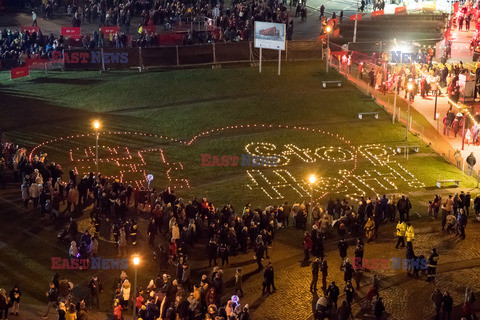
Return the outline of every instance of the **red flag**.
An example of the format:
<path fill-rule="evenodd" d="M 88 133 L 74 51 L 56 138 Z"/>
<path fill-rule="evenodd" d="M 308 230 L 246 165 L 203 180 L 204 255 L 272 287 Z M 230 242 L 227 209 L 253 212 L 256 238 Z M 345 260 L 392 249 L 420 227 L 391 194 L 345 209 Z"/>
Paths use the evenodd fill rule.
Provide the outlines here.
<path fill-rule="evenodd" d="M 12 68 L 11 71 L 11 79 L 19 78 L 28 76 L 29 74 L 29 70 L 28 66 L 22 66 L 24 67 Z"/>

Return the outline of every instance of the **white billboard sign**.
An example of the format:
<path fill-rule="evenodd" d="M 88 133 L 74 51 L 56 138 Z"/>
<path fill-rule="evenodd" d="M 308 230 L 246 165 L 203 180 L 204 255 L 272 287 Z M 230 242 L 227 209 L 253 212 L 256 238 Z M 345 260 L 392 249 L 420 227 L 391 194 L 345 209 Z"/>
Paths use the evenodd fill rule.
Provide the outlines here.
<path fill-rule="evenodd" d="M 254 37 L 255 41 L 255 47 L 264 49 L 285 50 L 285 44 L 286 24 L 255 21 L 254 29 L 255 29 Z"/>

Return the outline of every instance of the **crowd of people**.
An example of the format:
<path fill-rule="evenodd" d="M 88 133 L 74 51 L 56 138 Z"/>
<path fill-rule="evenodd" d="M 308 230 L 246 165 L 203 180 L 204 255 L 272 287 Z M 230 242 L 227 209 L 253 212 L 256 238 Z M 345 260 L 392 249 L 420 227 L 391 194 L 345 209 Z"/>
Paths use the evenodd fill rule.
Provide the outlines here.
<path fill-rule="evenodd" d="M 68 257 L 89 259 L 97 255 L 100 226 L 107 225 L 120 257 L 137 250 L 139 230 L 137 220 L 139 211 L 150 214 L 146 235 L 159 271 L 149 283 L 135 291 L 127 274 L 122 271 L 115 293 L 113 307 L 114 319 L 123 319 L 123 314 L 133 306 L 142 320 L 165 319 L 250 319 L 249 306 L 241 304 L 243 275 L 242 268 L 236 268 L 233 288 L 227 289 L 221 268 L 229 265 L 229 257 L 239 254 L 254 254 L 258 272 L 263 271 L 263 295 L 276 291 L 273 266 L 269 261 L 268 250 L 279 229 L 286 228 L 293 220 L 296 228 L 306 230 L 302 246 L 304 250 L 304 262 L 309 262 L 311 253 L 313 257 L 310 291 L 317 292 L 317 283 L 321 272 L 323 295 L 317 300 L 315 318 L 323 320 L 334 316 L 346 320 L 350 317 L 353 298 L 368 270 L 362 261 L 368 243 L 377 239 L 380 226 L 396 223 L 396 248 L 406 247 L 406 259 L 425 259 L 424 255 L 416 255 L 413 247 L 415 232 L 410 220 L 411 203 L 408 197 L 384 196 L 372 199 L 362 198 L 357 204 L 330 198 L 324 210 L 318 203 L 312 209 L 313 227 L 307 225 L 309 206 L 306 202 L 284 203 L 261 210 L 248 203 L 238 215 L 230 204 L 218 209 L 207 198 L 185 202 L 168 189 L 158 193 L 153 189 L 133 188 L 118 181 L 109 181 L 92 173 L 79 179 L 74 171 L 69 172 L 68 182 L 63 182 L 61 165 L 48 161 L 47 154 L 39 154 L 29 160 L 25 149 L 6 141 L 2 146 L 2 159 L 0 169 L 0 183 L 4 181 L 6 168 L 11 168 L 15 179 L 21 183 L 21 194 L 26 209 L 31 205 L 54 222 L 69 219 L 68 227 L 58 234 L 70 243 Z M 66 279 L 61 279 L 56 273 L 46 294 L 48 302 L 45 318 L 55 308 L 60 320 L 74 314 L 78 319 L 88 319 L 87 305 L 98 309 L 102 284 L 98 276 L 93 276 L 88 283 L 91 301 L 77 300 L 72 294 L 74 285 Z M 472 201 L 470 193 L 461 192 L 447 197 L 445 201 L 438 195 L 429 203 L 428 212 L 432 219 L 441 218 L 442 230 L 448 234 L 455 233 L 463 240 L 471 206 L 476 216 L 480 215 L 480 194 Z M 338 249 L 345 283 L 343 289 L 346 298 L 338 304 L 340 292 L 339 284 L 328 280 L 328 266 L 323 242 L 333 231 L 339 236 Z M 367 295 L 365 311 L 372 311 L 377 319 L 381 319 L 385 307 L 379 293 L 380 281 L 377 274 L 373 273 L 371 286 Z M 434 281 L 439 255 L 434 247 L 427 259 L 429 268 L 425 270 L 409 262 L 407 273 L 418 278 L 420 272 L 425 273 L 427 281 Z M 202 254 L 212 268 L 211 274 L 191 275 L 191 257 L 203 241 L 205 248 Z M 17 313 L 21 291 L 16 285 L 7 297 L 4 289 L 0 290 L 0 309 Z M 450 315 L 454 301 L 449 294 L 436 291 L 431 295 L 438 314 Z M 90 217 L 94 233 L 79 232 L 75 218 L 91 205 Z M 465 312 L 468 320 L 472 315 L 473 292 L 469 291 Z M 348 251 L 351 238 L 355 239 L 354 262 L 349 258 Z"/>
<path fill-rule="evenodd" d="M 298 2 L 290 3 L 290 10 L 285 1 L 262 1 L 251 3 L 244 1 L 235 1 L 230 7 L 224 7 L 222 1 L 216 8 L 208 1 L 201 1 L 194 5 L 180 2 L 149 1 L 131 0 L 126 3 L 108 0 L 94 1 L 75 1 L 71 3 L 62 3 L 50 0 L 42 2 L 41 10 L 43 19 L 52 19 L 54 12 L 58 12 L 60 16 L 68 15 L 71 27 L 81 27 L 85 24 L 94 24 L 100 27 L 117 26 L 119 31 L 105 34 L 100 30 L 89 34 L 83 34 L 79 40 L 50 35 L 44 35 L 41 30 L 42 24 L 33 6 L 32 25 L 40 28 L 38 32 L 5 29 L 0 35 L 0 70 L 25 65 L 26 59 L 52 59 L 52 51 L 60 51 L 64 48 L 75 47 L 90 49 L 105 47 L 123 48 L 128 46 L 139 47 L 151 47 L 170 44 L 161 39 L 161 32 L 174 29 L 189 30 L 184 33 L 182 44 L 187 45 L 215 42 L 230 42 L 249 41 L 253 39 L 254 21 L 265 21 L 287 24 L 287 38 L 291 41 L 293 32 L 293 22 L 289 16 L 291 7 Z M 305 6 L 298 5 L 306 12 Z M 27 6 L 32 8 L 33 3 Z"/>

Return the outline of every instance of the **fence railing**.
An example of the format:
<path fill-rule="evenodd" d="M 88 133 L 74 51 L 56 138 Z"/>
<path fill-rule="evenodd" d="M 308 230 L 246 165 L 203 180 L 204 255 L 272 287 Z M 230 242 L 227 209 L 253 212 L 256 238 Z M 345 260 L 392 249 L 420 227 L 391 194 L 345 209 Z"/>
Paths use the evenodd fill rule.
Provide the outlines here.
<path fill-rule="evenodd" d="M 113 48 L 104 48 L 92 50 L 78 49 L 65 50 L 61 53 L 56 53 L 56 62 L 63 62 L 66 70 L 98 70 L 138 68 L 140 70 L 158 67 L 172 67 L 210 65 L 219 65 L 227 63 L 236 63 L 243 62 L 254 63 L 259 61 L 259 49 L 255 48 L 253 42 L 239 42 L 237 43 L 214 43 L 202 45 L 164 47 L 130 48 L 117 49 Z M 322 60 L 322 44 L 316 41 L 288 41 L 286 47 L 281 56 L 283 61 L 316 60 Z M 262 61 L 273 61 L 278 60 L 278 50 L 262 50 Z"/>
<path fill-rule="evenodd" d="M 480 179 L 480 170 L 474 170 L 474 168 L 470 168 L 465 159 L 450 144 L 443 135 L 449 136 L 454 135 L 452 128 L 448 128 L 446 134 L 442 134 L 444 129 L 444 125 L 441 119 L 437 119 L 435 130 L 425 130 L 425 126 L 420 123 L 425 122 L 424 116 L 413 111 L 414 105 L 411 110 L 408 128 L 409 132 L 414 134 L 426 144 L 431 147 L 433 151 L 440 155 L 447 161 L 461 170 L 465 174 L 471 176 L 477 180 L 477 186 Z M 368 82 L 361 80 L 358 71 L 358 65 L 354 66 L 357 63 L 352 63 L 352 67 L 343 66 L 339 60 L 332 57 L 329 61 L 330 66 L 337 70 L 341 74 L 356 85 L 359 89 L 367 95 L 372 97 L 372 99 L 388 113 L 392 115 L 392 121 L 402 123 L 407 126 L 408 111 L 401 108 L 399 101 L 404 100 L 403 89 L 397 96 L 397 103 L 394 111 L 394 95 L 390 91 L 387 96 L 379 90 L 375 90 L 375 87 L 370 86 Z M 408 157 L 408 148 L 405 148 L 405 156 Z M 457 136 L 462 136 L 462 131 L 460 130 Z M 445 177 L 438 177 L 441 180 Z M 369 65 L 368 61 L 365 65 Z"/>

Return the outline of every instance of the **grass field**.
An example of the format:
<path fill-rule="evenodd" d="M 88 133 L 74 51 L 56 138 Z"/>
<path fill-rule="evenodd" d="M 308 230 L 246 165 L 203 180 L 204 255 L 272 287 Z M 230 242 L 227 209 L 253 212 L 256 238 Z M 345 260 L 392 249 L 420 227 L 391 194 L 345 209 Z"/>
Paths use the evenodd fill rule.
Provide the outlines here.
<path fill-rule="evenodd" d="M 321 80 L 340 78 L 334 72 L 326 76 L 320 62 L 286 63 L 279 78 L 274 65 L 266 65 L 261 75 L 256 68 L 236 67 L 217 69 L 176 70 L 150 73 L 114 72 L 103 74 L 96 72 L 68 72 L 34 73 L 30 79 L 10 82 L 8 73 L 0 73 L 1 127 L 8 138 L 29 150 L 41 144 L 33 153 L 47 152 L 50 160 L 61 164 L 65 173 L 74 167 L 81 173 L 93 170 L 95 137 L 92 126 L 93 119 L 101 120 L 100 141 L 100 170 L 105 175 L 145 185 L 145 174 L 154 174 L 153 186 L 162 190 L 170 185 L 183 198 L 207 196 L 218 207 L 230 202 L 239 210 L 247 201 L 257 206 L 309 200 L 311 191 L 306 179 L 314 172 L 320 179 L 313 189 L 315 199 L 373 197 L 378 194 L 403 193 L 411 194 L 415 211 L 425 210 L 425 201 L 431 198 L 436 179 L 457 178 L 461 173 L 414 136 L 409 136 L 409 142 L 421 148 L 407 160 L 393 152 L 398 145 L 404 145 L 404 126 L 391 123 L 391 117 L 354 87 L 344 81 L 343 87 L 322 89 Z M 15 269 L 37 278 L 27 292 L 36 302 L 40 301 L 50 275 L 49 256 L 66 256 L 64 245 L 46 246 L 41 255 L 33 244 L 55 243 L 56 230 L 39 228 L 35 231 L 2 230 L 1 234 L 8 244 L 16 243 L 0 253 L 0 270 L 10 279 L 21 281 L 26 274 L 15 274 Z M 248 153 L 278 156 L 281 164 L 273 167 L 251 166 L 202 166 L 202 155 L 237 156 Z M 7 222 L 13 215 L 17 227 L 36 220 L 35 213 L 23 214 L 19 204 L 5 205 L 1 220 Z M 379 119 L 358 119 L 357 112 L 379 111 Z M 474 187 L 475 181 L 462 175 L 461 187 Z M 9 190 L 8 196 L 20 199 L 20 190 Z M 80 273 L 75 276 L 78 281 L 86 276 Z M 114 255 L 113 249 L 101 254 Z"/>
<path fill-rule="evenodd" d="M 182 197 L 207 196 L 220 205 L 228 201 L 238 207 L 249 201 L 262 206 L 285 198 L 290 201 L 309 199 L 310 191 L 305 178 L 313 172 L 322 178 L 314 190 L 315 198 L 333 190 L 327 197 L 348 196 L 356 198 L 360 195 L 371 196 L 388 192 L 407 192 L 416 187 L 432 187 L 438 178 L 452 178 L 460 173 L 424 145 L 408 161 L 399 155 L 390 154 L 379 163 L 371 157 L 403 144 L 403 126 L 391 124 L 388 115 L 348 83 L 342 88 L 321 89 L 321 81 L 326 78 L 319 63 L 292 63 L 284 66 L 282 77 L 275 76 L 274 66 L 268 66 L 262 75 L 254 68 L 237 67 L 212 70 L 208 69 L 165 71 L 152 73 L 107 73 L 90 72 L 34 74 L 31 79 L 9 82 L 6 74 L 2 74 L 0 90 L 6 102 L 2 111 L 1 126 L 11 139 L 29 147 L 54 139 L 64 138 L 40 147 L 34 153 L 47 152 L 50 160 L 60 162 L 65 170 L 75 167 L 81 173 L 93 170 L 95 135 L 66 138 L 74 135 L 92 133 L 91 121 L 99 118 L 103 125 L 100 136 L 100 169 L 104 175 L 121 178 L 126 181 L 145 183 L 144 175 L 151 173 L 155 176 L 152 185 L 157 188 L 176 187 Z M 202 154 L 239 156 L 255 149 L 259 155 L 274 154 L 281 156 L 282 165 L 274 168 L 233 166 L 202 166 Z M 357 112 L 380 111 L 380 119 L 358 120 Z M 382 149 L 370 150 L 371 156 L 363 154 L 361 146 L 378 143 Z M 422 145 L 413 135 L 409 142 Z M 468 187 L 473 181 L 462 179 Z M 399 163 L 405 170 L 394 168 Z M 340 182 L 343 187 L 334 190 Z M 271 186 L 280 188 L 277 193 Z M 337 77 L 331 73 L 328 78 Z"/>

